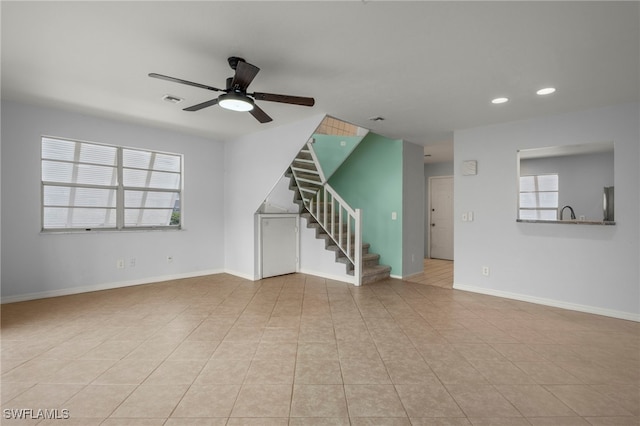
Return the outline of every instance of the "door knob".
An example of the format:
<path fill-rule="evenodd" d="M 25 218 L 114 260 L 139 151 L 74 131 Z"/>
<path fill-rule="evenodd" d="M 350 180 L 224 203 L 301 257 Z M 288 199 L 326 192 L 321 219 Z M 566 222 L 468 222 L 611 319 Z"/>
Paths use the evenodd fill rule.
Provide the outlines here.
<path fill-rule="evenodd" d="M 435 227 L 435 223 L 432 223 L 431 226 L 434 227 Z"/>

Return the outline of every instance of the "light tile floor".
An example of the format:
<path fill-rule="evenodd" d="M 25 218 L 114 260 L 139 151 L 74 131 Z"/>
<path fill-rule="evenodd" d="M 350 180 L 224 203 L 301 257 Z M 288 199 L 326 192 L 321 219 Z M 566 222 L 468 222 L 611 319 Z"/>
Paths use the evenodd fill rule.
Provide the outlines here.
<path fill-rule="evenodd" d="M 453 261 L 437 259 L 424 259 L 424 273 L 414 275 L 406 279 L 406 281 L 429 285 L 438 287 L 451 289 L 453 286 Z"/>
<path fill-rule="evenodd" d="M 300 274 L 250 282 L 224 274 L 6 305 L 2 305 L 2 424 L 107 426 L 142 425 L 190 426 L 223 425 L 638 425 L 640 413 L 640 324 L 394 279 L 361 288 Z M 68 410 L 69 420 L 8 420 L 12 409 Z M 432 271 L 435 285 L 444 286 L 444 278 Z"/>

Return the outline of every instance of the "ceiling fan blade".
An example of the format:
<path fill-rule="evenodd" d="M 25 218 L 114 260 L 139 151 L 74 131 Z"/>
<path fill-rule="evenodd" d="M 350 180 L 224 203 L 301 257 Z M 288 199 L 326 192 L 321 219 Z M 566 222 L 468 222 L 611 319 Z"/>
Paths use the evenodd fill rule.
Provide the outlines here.
<path fill-rule="evenodd" d="M 247 88 L 252 81 L 260 70 L 260 68 L 248 63 L 240 60 L 237 64 L 235 72 L 231 85 L 232 88 L 236 88 L 236 87 L 242 91 L 246 91 Z"/>
<path fill-rule="evenodd" d="M 172 77 L 160 74 L 154 73 L 147 74 L 149 77 L 156 78 L 172 82 L 188 85 L 208 90 L 217 91 L 226 91 L 224 90 L 213 87 L 193 82 Z"/>
<path fill-rule="evenodd" d="M 260 108 L 256 105 L 254 105 L 254 108 L 250 111 L 249 112 L 261 123 L 266 123 L 272 121 L 272 118 L 268 115 Z"/>
<path fill-rule="evenodd" d="M 257 100 L 262 100 L 267 101 L 276 102 L 306 106 L 313 106 L 315 102 L 314 98 L 285 95 L 265 93 L 255 92 L 257 93 L 250 94 Z"/>
<path fill-rule="evenodd" d="M 217 98 L 189 107 L 185 108 L 182 110 L 191 112 L 200 110 L 207 107 L 215 105 L 219 102 Z"/>

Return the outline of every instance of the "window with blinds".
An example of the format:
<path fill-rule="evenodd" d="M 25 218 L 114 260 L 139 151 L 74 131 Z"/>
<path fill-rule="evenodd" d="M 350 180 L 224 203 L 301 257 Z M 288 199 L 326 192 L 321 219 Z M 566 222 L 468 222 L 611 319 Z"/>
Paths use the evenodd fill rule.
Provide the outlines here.
<path fill-rule="evenodd" d="M 42 137 L 41 179 L 42 183 L 42 230 L 140 229 L 171 228 L 180 228 L 182 173 L 182 155 L 46 137 Z"/>
<path fill-rule="evenodd" d="M 526 220 L 557 220 L 557 216 L 559 193 L 559 181 L 558 174 L 545 174 L 543 175 L 529 175 L 520 177 L 519 212 L 519 218 Z"/>

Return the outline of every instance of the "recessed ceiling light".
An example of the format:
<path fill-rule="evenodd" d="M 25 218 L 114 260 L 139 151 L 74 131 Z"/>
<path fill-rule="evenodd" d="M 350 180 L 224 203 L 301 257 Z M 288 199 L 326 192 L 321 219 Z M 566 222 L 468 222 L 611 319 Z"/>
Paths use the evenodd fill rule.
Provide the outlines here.
<path fill-rule="evenodd" d="M 494 104 L 499 104 L 508 102 L 509 99 L 505 97 L 500 97 L 493 99 L 491 102 Z"/>
<path fill-rule="evenodd" d="M 537 91 L 536 93 L 539 95 L 546 95 L 554 93 L 556 90 L 555 88 L 551 87 L 546 87 L 548 88 L 543 88 Z"/>

